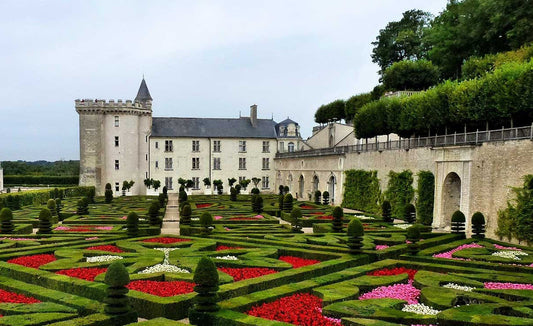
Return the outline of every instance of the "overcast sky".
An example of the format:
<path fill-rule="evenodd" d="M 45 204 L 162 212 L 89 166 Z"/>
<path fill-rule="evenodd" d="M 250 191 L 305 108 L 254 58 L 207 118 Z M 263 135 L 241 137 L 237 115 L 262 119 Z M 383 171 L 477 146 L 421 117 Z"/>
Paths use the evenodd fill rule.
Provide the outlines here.
<path fill-rule="evenodd" d="M 134 99 L 143 74 L 153 98 L 153 117 L 239 117 L 239 111 L 248 116 L 250 104 L 257 104 L 259 118 L 273 118 L 278 122 L 288 117 L 300 123 L 303 137 L 310 136 L 315 110 L 322 104 L 371 90 L 378 82 L 377 66 L 371 62 L 371 43 L 388 22 L 400 19 L 402 12 L 414 8 L 428 11 L 435 15 L 444 9 L 447 0 L 376 0 L 228 1 L 43 1 L 3 0 L 0 4 L 2 15 L 0 22 L 0 160 L 40 160 L 79 159 L 79 141 L 78 116 L 73 106 L 76 98 Z"/>

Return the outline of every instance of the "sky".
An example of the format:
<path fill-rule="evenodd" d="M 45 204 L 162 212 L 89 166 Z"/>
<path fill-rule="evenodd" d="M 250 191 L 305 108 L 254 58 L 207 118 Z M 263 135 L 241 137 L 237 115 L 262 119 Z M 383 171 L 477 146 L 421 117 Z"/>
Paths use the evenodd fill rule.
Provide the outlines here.
<path fill-rule="evenodd" d="M 258 118 L 272 118 L 279 122 L 289 117 L 299 123 L 303 138 L 310 136 L 316 110 L 320 105 L 369 91 L 378 83 L 378 66 L 371 61 L 372 42 L 388 22 L 400 20 L 403 12 L 412 9 L 420 9 L 436 15 L 445 8 L 447 0 L 361 0 L 205 1 L 73 1 L 2 0 L 0 6 L 3 16 L 0 22 L 0 117 L 0 161 L 15 160 L 79 160 L 79 121 L 74 106 L 74 99 L 134 99 L 143 75 L 153 98 L 153 117 L 227 117 L 249 116 L 249 105 L 258 104 Z"/>

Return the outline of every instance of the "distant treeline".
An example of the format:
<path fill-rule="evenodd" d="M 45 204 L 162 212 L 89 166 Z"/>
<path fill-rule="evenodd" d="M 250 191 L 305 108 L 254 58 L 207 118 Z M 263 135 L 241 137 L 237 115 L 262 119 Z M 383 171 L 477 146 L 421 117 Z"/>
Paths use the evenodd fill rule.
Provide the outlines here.
<path fill-rule="evenodd" d="M 79 182 L 79 176 L 45 176 L 23 175 L 4 175 L 4 182 L 6 186 L 11 186 L 34 185 L 52 185 L 56 186 L 65 185 L 77 185 Z"/>
<path fill-rule="evenodd" d="M 26 161 L 2 161 L 1 164 L 5 176 L 79 176 L 79 160 L 71 160 L 69 161 L 57 161 L 53 162 L 43 161 L 36 161 L 32 162 Z"/>

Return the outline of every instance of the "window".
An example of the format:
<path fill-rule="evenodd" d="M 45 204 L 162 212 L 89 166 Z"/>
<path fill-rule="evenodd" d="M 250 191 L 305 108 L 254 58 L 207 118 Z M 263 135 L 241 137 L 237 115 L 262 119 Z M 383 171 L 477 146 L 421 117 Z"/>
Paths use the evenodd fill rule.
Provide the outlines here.
<path fill-rule="evenodd" d="M 172 152 L 173 150 L 173 144 L 172 140 L 165 140 L 165 152 Z"/>
<path fill-rule="evenodd" d="M 199 162 L 199 158 L 192 158 L 192 169 L 199 169 L 200 167 Z"/>
<path fill-rule="evenodd" d="M 115 190 L 116 192 L 120 191 L 119 183 L 117 182 L 115 182 Z"/>
<path fill-rule="evenodd" d="M 165 170 L 172 170 L 173 168 L 173 163 L 172 158 L 165 158 Z"/>
<path fill-rule="evenodd" d="M 269 158 L 263 158 L 262 161 L 262 169 L 265 170 L 269 170 Z"/>
<path fill-rule="evenodd" d="M 158 148 L 158 143 L 156 140 L 155 144 L 155 148 L 158 149 L 159 147 Z"/>
<path fill-rule="evenodd" d="M 219 170 L 221 169 L 220 164 L 220 158 L 213 158 L 213 170 Z"/>
<path fill-rule="evenodd" d="M 246 177 L 244 176 L 239 176 L 239 183 L 240 185 L 241 181 L 246 180 Z"/>
<path fill-rule="evenodd" d="M 192 143 L 192 151 L 195 152 L 199 152 L 199 141 L 197 140 L 193 140 Z"/>
<path fill-rule="evenodd" d="M 280 142 L 279 145 L 279 152 L 284 152 L 284 142 Z"/>
<path fill-rule="evenodd" d="M 155 161 L 155 168 L 159 168 L 158 163 L 158 161 Z"/>
<path fill-rule="evenodd" d="M 241 141 L 243 140 L 239 141 L 239 152 L 246 152 L 246 141 Z"/>
<path fill-rule="evenodd" d="M 246 158 L 239 158 L 239 170 L 245 170 L 246 168 Z"/>
<path fill-rule="evenodd" d="M 148 136 L 145 136 L 145 142 L 148 142 Z"/>
<path fill-rule="evenodd" d="M 115 127 L 119 127 L 119 116 L 114 116 L 114 125 Z"/>
<path fill-rule="evenodd" d="M 193 177 L 192 179 L 193 183 L 193 187 L 191 188 L 198 190 L 196 189 L 200 189 L 199 186 L 199 177 Z"/>
<path fill-rule="evenodd" d="M 165 177 L 165 186 L 166 186 L 168 190 L 172 190 L 173 189 L 172 182 L 172 177 Z"/>
<path fill-rule="evenodd" d="M 214 141 L 213 142 L 213 152 L 220 152 L 221 150 L 221 142 L 220 140 L 216 140 Z"/>
<path fill-rule="evenodd" d="M 267 153 L 269 152 L 269 143 L 271 142 L 267 141 L 263 141 L 262 148 L 262 152 Z"/>
<path fill-rule="evenodd" d="M 262 179 L 262 188 L 264 189 L 268 189 L 269 187 L 269 177 L 267 176 L 263 176 Z"/>
<path fill-rule="evenodd" d="M 115 170 L 119 170 L 119 160 L 115 160 Z"/>
<path fill-rule="evenodd" d="M 288 152 L 294 152 L 295 146 L 294 148 L 294 144 L 293 142 L 289 142 L 288 145 Z"/>
<path fill-rule="evenodd" d="M 115 136 L 114 139 L 115 148 L 116 147 L 120 146 L 119 145 L 119 136 Z"/>
<path fill-rule="evenodd" d="M 148 172 L 145 172 L 145 179 L 148 179 Z"/>
<path fill-rule="evenodd" d="M 145 161 L 148 161 L 148 154 L 145 154 Z"/>

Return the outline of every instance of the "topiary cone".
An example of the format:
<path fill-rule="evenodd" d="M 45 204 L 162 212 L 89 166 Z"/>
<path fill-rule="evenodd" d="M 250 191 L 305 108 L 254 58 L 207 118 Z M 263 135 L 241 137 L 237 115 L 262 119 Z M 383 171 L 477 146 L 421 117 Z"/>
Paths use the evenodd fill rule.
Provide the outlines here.
<path fill-rule="evenodd" d="M 481 239 L 485 237 L 484 232 L 485 234 L 485 220 L 484 216 L 481 212 L 477 212 L 475 213 L 474 213 L 471 220 L 472 226 L 472 233 L 473 233 L 472 237 L 475 238 Z"/>
<path fill-rule="evenodd" d="M 356 253 L 360 253 L 363 246 L 362 242 L 364 234 L 364 228 L 360 220 L 355 218 L 349 222 L 347 230 L 348 239 L 347 244 L 350 249 L 350 253 L 354 254 Z"/>
<path fill-rule="evenodd" d="M 127 228 L 127 235 L 131 237 L 134 237 L 138 235 L 138 227 L 139 219 L 138 215 L 134 212 L 130 212 L 127 216 L 126 224 Z"/>
<path fill-rule="evenodd" d="M 14 226 L 12 220 L 13 220 L 13 216 L 12 212 L 9 208 L 5 207 L 7 208 L 2 208 L 2 210 L 0 210 L 0 222 L 1 220 L 0 229 L 0 233 L 12 233 L 14 229 Z"/>
<path fill-rule="evenodd" d="M 418 225 L 414 225 L 406 229 L 407 230 L 406 237 L 409 242 L 411 242 L 407 244 L 407 246 L 409 254 L 414 255 L 418 254 L 419 247 L 418 243 L 420 240 L 420 226 Z"/>
<path fill-rule="evenodd" d="M 391 210 L 392 211 L 391 205 L 389 201 L 383 201 L 381 208 L 383 221 L 389 223 L 393 222 L 392 214 Z"/>
<path fill-rule="evenodd" d="M 118 261 L 114 261 L 108 268 L 106 272 L 104 282 L 109 286 L 106 290 L 106 297 L 104 300 L 105 305 L 104 309 L 105 313 L 112 315 L 119 315 L 133 312 L 128 299 L 126 295 L 129 291 L 126 286 L 130 281 L 129 274 L 123 264 Z"/>
<path fill-rule="evenodd" d="M 452 233 L 460 234 L 464 234 L 465 230 L 465 223 L 466 219 L 464 214 L 460 211 L 458 210 L 453 213 L 451 220 L 451 227 Z"/>
<path fill-rule="evenodd" d="M 56 203 L 54 199 L 49 199 L 47 202 L 47 207 L 50 211 L 52 215 L 52 216 L 56 216 L 57 213 L 56 208 Z"/>
<path fill-rule="evenodd" d="M 293 207 L 293 196 L 289 193 L 285 195 L 283 201 L 283 211 L 287 212 L 291 212 Z"/>
<path fill-rule="evenodd" d="M 344 216 L 342 208 L 338 206 L 334 207 L 332 214 L 333 218 L 333 221 L 332 226 L 333 232 L 341 233 L 343 229 L 343 216 Z"/>
<path fill-rule="evenodd" d="M 181 211 L 180 218 L 180 224 L 186 225 L 190 225 L 191 223 L 191 218 L 192 212 L 191 207 L 189 204 L 185 204 L 187 205 L 184 205 Z"/>
<path fill-rule="evenodd" d="M 47 234 L 52 232 L 52 227 L 51 218 L 52 216 L 50 210 L 46 208 L 43 208 L 40 213 L 39 216 L 39 230 L 36 232 L 39 234 Z"/>
<path fill-rule="evenodd" d="M 148 213 L 149 217 L 149 224 L 153 226 L 160 225 L 161 221 L 159 217 L 159 211 L 160 207 L 158 203 L 159 202 L 154 202 L 150 205 Z"/>
<path fill-rule="evenodd" d="M 202 256 L 194 272 L 193 280 L 195 284 L 194 291 L 198 292 L 195 298 L 195 304 L 189 311 L 189 319 L 192 325 L 212 325 L 213 321 L 208 313 L 217 311 L 221 308 L 217 304 L 217 295 L 219 279 L 218 272 L 215 264 L 208 258 Z"/>

